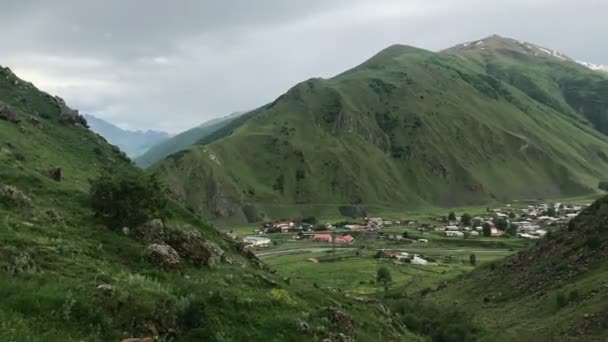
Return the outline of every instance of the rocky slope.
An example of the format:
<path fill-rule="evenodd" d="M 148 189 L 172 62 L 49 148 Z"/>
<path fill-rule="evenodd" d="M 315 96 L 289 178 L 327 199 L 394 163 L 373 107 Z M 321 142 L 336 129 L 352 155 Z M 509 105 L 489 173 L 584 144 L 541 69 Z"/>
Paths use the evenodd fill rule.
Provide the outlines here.
<path fill-rule="evenodd" d="M 486 39 L 437 53 L 400 45 L 389 47 L 359 66 L 330 79 L 313 79 L 300 83 L 278 98 L 199 146 L 174 154 L 152 168 L 189 207 L 212 218 L 254 221 L 266 218 L 306 215 L 348 215 L 384 212 L 431 205 L 449 206 L 475 204 L 496 200 L 566 196 L 592 193 L 608 164 L 608 137 L 603 134 L 608 116 L 598 100 L 603 99 L 608 78 L 586 68 L 557 52 L 493 35 Z"/>

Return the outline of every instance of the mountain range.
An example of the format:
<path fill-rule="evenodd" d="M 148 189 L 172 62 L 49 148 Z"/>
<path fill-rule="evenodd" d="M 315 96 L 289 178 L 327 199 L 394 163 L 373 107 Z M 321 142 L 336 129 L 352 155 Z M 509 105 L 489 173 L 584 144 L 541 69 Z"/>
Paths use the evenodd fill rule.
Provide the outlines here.
<path fill-rule="evenodd" d="M 203 142 L 153 165 L 151 170 L 167 183 L 176 197 L 184 201 L 190 209 L 214 219 L 252 222 L 266 219 L 307 215 L 339 215 L 354 216 L 430 206 L 455 206 L 530 198 L 572 196 L 594 193 L 608 166 L 608 117 L 606 102 L 608 95 L 608 76 L 585 67 L 557 51 L 497 35 L 436 52 L 400 45 L 388 47 L 361 65 L 329 79 L 314 78 L 298 84 L 272 102 L 229 123 Z"/>
<path fill-rule="evenodd" d="M 110 143 L 116 145 L 130 157 L 133 158 L 141 155 L 153 146 L 170 138 L 170 134 L 165 132 L 149 130 L 145 131 L 138 131 L 126 130 L 119 127 L 104 120 L 89 114 L 85 114 L 84 117 L 86 119 L 90 129 L 106 138 Z"/>
<path fill-rule="evenodd" d="M 243 114 L 245 112 L 236 112 L 229 115 L 208 121 L 198 126 L 161 141 L 152 146 L 144 153 L 134 159 L 135 163 L 140 166 L 145 168 L 161 160 L 170 155 L 183 150 L 199 142 L 225 126 Z"/>

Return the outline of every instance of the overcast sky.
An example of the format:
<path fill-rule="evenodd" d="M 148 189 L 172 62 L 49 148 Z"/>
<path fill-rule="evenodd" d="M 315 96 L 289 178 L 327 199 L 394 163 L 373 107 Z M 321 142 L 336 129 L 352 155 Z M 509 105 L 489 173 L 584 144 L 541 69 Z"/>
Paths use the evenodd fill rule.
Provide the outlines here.
<path fill-rule="evenodd" d="M 312 77 L 329 77 L 362 62 L 383 48 L 397 43 L 438 50 L 463 42 L 478 39 L 495 33 L 556 49 L 576 59 L 608 65 L 608 0 L 310 0 L 140 0 L 18 0 L 1 0 L 0 65 L 11 67 L 19 76 L 46 91 L 64 97 L 69 105 L 127 128 L 138 129 L 159 129 L 176 132 L 229 113 L 257 107 L 276 98 L 296 83 Z"/>

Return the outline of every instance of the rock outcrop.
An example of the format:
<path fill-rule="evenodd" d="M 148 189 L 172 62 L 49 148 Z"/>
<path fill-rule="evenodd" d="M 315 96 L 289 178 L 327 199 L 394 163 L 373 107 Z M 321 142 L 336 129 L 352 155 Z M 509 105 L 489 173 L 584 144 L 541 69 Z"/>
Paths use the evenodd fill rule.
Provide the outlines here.
<path fill-rule="evenodd" d="M 3 202 L 8 205 L 16 207 L 25 208 L 32 206 L 32 200 L 26 195 L 15 187 L 8 185 L 0 185 L 0 202 Z"/>
<path fill-rule="evenodd" d="M 18 113 L 13 110 L 12 110 L 7 106 L 1 103 L 0 104 L 0 120 L 3 120 L 8 121 L 12 123 L 19 123 L 21 120 Z"/>
<path fill-rule="evenodd" d="M 181 267 L 180 257 L 177 251 L 172 247 L 168 245 L 164 244 L 151 244 L 146 248 L 145 252 L 145 256 L 148 261 L 160 267 L 164 270 L 169 271 L 179 271 Z"/>
<path fill-rule="evenodd" d="M 220 246 L 213 242 L 205 240 L 198 231 L 181 229 L 172 229 L 165 226 L 161 220 L 156 219 L 136 228 L 128 233 L 138 240 L 154 245 L 163 245 L 169 247 L 174 251 L 178 258 L 182 257 L 190 261 L 197 267 L 212 267 L 221 262 L 224 255 L 224 251 Z"/>
<path fill-rule="evenodd" d="M 168 234 L 166 242 L 168 244 L 177 250 L 179 254 L 188 259 L 195 265 L 200 267 L 201 266 L 213 267 L 220 262 L 224 252 L 216 243 L 204 240 L 198 232 L 194 231 L 171 230 Z"/>

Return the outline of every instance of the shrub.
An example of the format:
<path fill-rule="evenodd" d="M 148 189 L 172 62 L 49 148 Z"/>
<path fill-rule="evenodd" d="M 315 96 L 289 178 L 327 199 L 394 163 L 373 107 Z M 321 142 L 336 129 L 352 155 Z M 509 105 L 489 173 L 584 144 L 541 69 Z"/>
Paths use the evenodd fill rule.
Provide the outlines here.
<path fill-rule="evenodd" d="M 557 294 L 556 299 L 556 304 L 558 309 L 560 309 L 564 307 L 568 304 L 568 299 L 565 294 L 560 292 L 560 293 Z"/>
<path fill-rule="evenodd" d="M 598 188 L 604 191 L 608 191 L 608 181 L 601 181 L 600 183 L 599 181 Z"/>
<path fill-rule="evenodd" d="M 448 220 L 453 221 L 457 220 L 456 219 L 456 214 L 454 212 L 450 212 L 448 216 Z"/>
<path fill-rule="evenodd" d="M 472 216 L 470 214 L 466 213 L 464 213 L 461 217 L 461 221 L 463 225 L 468 226 L 470 225 L 472 220 Z"/>
<path fill-rule="evenodd" d="M 486 237 L 488 237 L 492 235 L 492 230 L 490 224 L 486 222 L 487 223 L 484 223 L 482 227 L 483 229 L 483 235 Z"/>
<path fill-rule="evenodd" d="M 469 258 L 469 263 L 474 266 L 476 265 L 476 256 L 475 254 L 471 254 Z"/>
<path fill-rule="evenodd" d="M 572 303 L 573 302 L 578 302 L 580 298 L 579 294 L 577 290 L 571 290 L 568 297 L 568 302 Z"/>
<path fill-rule="evenodd" d="M 601 241 L 598 235 L 592 235 L 594 236 L 589 236 L 586 241 L 586 245 L 591 249 L 593 250 L 598 249 L 601 245 Z"/>
<path fill-rule="evenodd" d="M 148 175 L 137 169 L 118 170 L 112 174 L 106 173 L 91 182 L 90 196 L 91 204 L 97 218 L 101 220 L 105 225 L 112 229 L 119 229 L 125 226 L 130 227 L 136 227 L 154 218 L 166 218 L 166 208 L 168 201 L 166 190 L 154 176 Z"/>
<path fill-rule="evenodd" d="M 376 279 L 377 283 L 382 284 L 385 290 L 386 292 L 392 282 L 392 277 L 390 271 L 385 266 L 379 268 L 377 272 Z"/>

